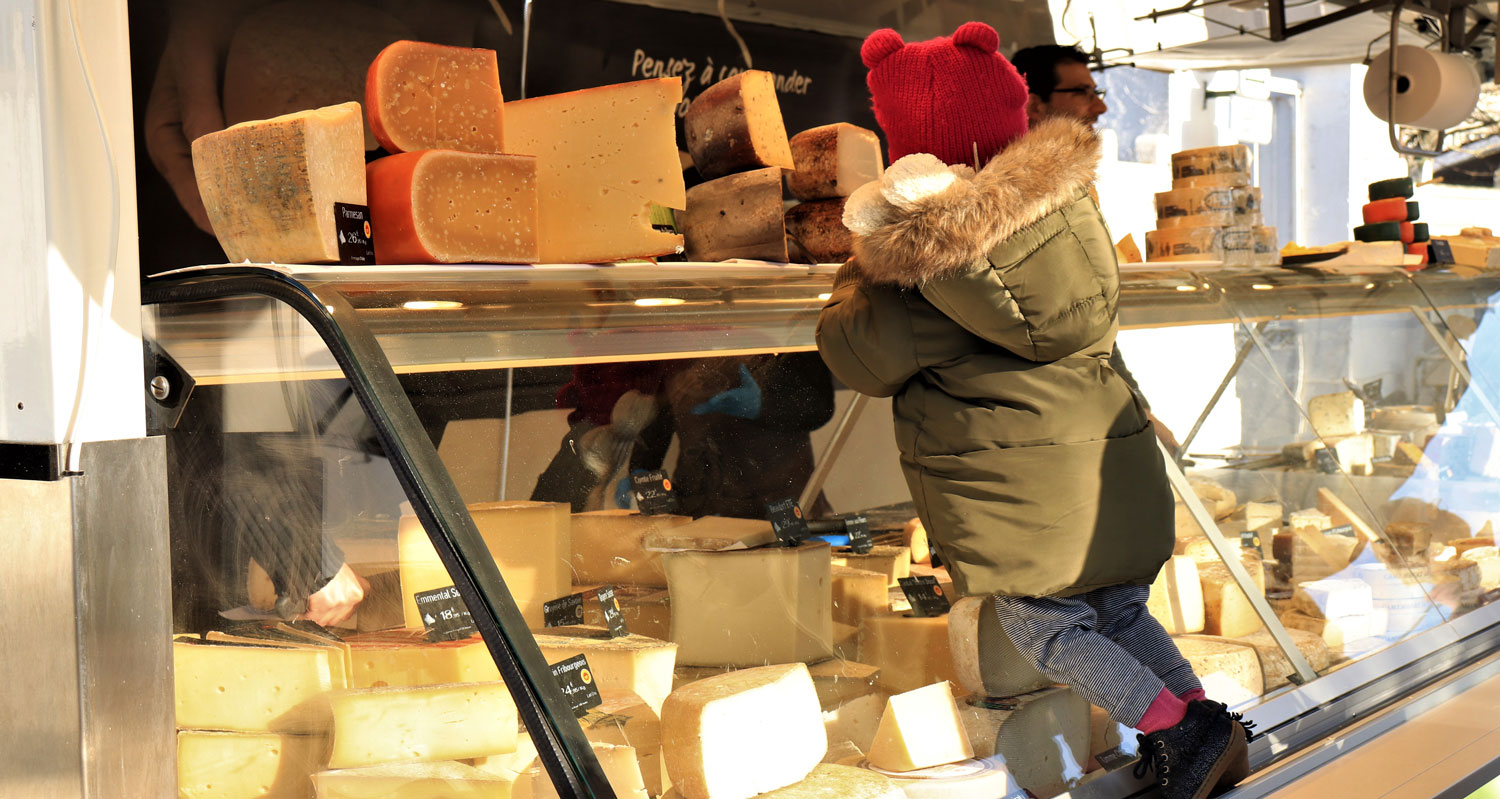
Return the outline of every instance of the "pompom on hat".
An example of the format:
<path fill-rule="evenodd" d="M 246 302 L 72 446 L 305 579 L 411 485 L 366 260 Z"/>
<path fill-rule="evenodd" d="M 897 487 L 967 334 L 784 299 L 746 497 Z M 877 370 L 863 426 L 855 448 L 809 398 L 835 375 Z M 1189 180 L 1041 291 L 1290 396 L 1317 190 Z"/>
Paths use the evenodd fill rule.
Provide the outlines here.
<path fill-rule="evenodd" d="M 1028 130 L 1024 107 L 1028 95 L 1025 81 L 1007 59 L 998 52 L 999 36 L 991 26 L 980 22 L 966 22 L 950 36 L 907 45 L 894 29 L 875 30 L 863 43 L 860 57 L 869 71 L 867 82 L 872 95 L 875 116 L 887 139 L 891 161 L 913 153 L 928 153 L 951 165 L 974 164 L 976 147 L 980 167 Z"/>

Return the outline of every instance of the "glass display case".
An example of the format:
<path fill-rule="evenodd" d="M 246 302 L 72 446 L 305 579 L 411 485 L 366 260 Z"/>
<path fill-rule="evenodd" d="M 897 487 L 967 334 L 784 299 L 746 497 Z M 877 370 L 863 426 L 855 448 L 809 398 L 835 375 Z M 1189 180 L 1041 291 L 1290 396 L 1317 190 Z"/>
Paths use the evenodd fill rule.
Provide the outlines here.
<path fill-rule="evenodd" d="M 180 781 L 221 779 L 228 760 L 300 797 L 318 785 L 435 780 L 480 791 L 502 782 L 517 796 L 705 797 L 712 783 L 756 793 L 823 780 L 887 780 L 910 794 L 1123 796 L 1133 792 L 1134 733 L 1021 662 L 981 597 L 958 597 L 927 544 L 899 467 L 888 401 L 858 397 L 831 378 L 814 349 L 816 319 L 835 268 L 736 264 L 623 265 L 600 267 L 205 267 L 157 277 L 144 286 L 156 429 L 168 440 Z M 1259 725 L 1252 761 L 1261 766 L 1411 687 L 1495 647 L 1500 566 L 1492 525 L 1500 457 L 1494 369 L 1484 367 L 1496 278 L 1372 268 L 1359 274 L 1242 269 L 1210 272 L 1135 269 L 1122 276 L 1120 344 L 1159 420 L 1177 499 L 1177 551 L 1155 584 L 1151 606 L 1217 699 Z M 925 764 L 905 744 L 952 727 L 952 744 Z"/>

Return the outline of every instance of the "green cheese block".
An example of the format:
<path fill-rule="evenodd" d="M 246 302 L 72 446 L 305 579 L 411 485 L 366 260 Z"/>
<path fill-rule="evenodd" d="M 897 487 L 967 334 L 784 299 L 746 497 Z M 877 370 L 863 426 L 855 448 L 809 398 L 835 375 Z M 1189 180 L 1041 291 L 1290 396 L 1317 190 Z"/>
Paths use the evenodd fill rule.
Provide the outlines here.
<path fill-rule="evenodd" d="M 1420 212 L 1419 203 L 1415 201 L 1406 201 L 1406 221 L 1414 221 L 1419 218 Z"/>
<path fill-rule="evenodd" d="M 1397 197 L 1411 197 L 1415 191 L 1411 178 L 1399 178 L 1379 181 L 1369 184 L 1369 197 L 1372 202 Z"/>
<path fill-rule="evenodd" d="M 1384 222 L 1363 225 L 1355 227 L 1353 231 L 1355 240 L 1363 242 L 1390 241 L 1401 241 L 1401 222 Z"/>
<path fill-rule="evenodd" d="M 1429 241 L 1430 237 L 1428 223 L 1421 222 L 1413 223 L 1414 243 Z"/>

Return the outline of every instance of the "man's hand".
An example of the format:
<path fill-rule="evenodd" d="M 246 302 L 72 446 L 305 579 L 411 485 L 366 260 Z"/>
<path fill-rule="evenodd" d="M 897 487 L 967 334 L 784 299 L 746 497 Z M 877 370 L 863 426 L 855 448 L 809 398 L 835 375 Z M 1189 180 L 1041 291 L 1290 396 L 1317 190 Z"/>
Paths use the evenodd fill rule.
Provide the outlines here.
<path fill-rule="evenodd" d="M 308 598 L 308 611 L 301 617 L 326 627 L 334 626 L 346 620 L 352 615 L 370 587 L 368 582 L 354 572 L 346 563 L 329 583 Z"/>
<path fill-rule="evenodd" d="M 1148 420 L 1153 428 L 1156 435 L 1169 452 L 1176 454 L 1179 458 L 1186 453 L 1178 453 L 1180 445 L 1170 429 L 1153 413 L 1148 411 Z"/>

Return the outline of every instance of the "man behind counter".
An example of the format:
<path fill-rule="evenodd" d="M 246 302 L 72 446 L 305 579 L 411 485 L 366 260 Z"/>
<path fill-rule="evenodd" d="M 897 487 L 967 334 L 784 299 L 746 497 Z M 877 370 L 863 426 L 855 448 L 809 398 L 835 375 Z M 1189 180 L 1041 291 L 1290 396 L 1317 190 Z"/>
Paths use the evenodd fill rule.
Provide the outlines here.
<path fill-rule="evenodd" d="M 1089 66 L 1089 56 L 1075 46 L 1043 45 L 1018 50 L 1010 61 L 1027 82 L 1028 96 L 1025 108 L 1029 127 L 1035 127 L 1040 121 L 1054 117 L 1070 117 L 1094 125 L 1109 110 L 1104 100 L 1105 91 L 1097 87 Z M 1146 407 L 1148 417 L 1158 437 L 1171 453 L 1177 453 L 1179 443 L 1168 427 L 1154 415 L 1136 380 L 1126 365 L 1117 344 L 1109 360 L 1111 367 L 1124 379 Z"/>

